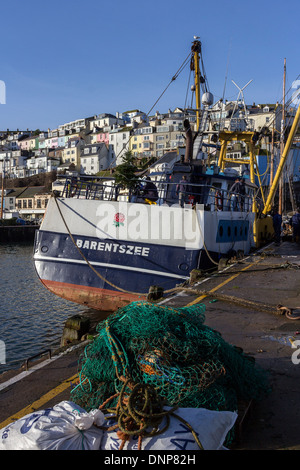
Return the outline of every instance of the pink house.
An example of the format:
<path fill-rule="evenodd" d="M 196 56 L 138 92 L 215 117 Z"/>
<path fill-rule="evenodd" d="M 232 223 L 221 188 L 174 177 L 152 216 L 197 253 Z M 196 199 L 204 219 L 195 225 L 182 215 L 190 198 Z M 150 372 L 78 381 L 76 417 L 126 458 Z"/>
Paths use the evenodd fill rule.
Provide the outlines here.
<path fill-rule="evenodd" d="M 109 145 L 109 133 L 99 133 L 98 135 L 97 133 L 96 139 L 97 137 L 96 141 L 99 143 L 106 143 L 104 144 Z"/>
<path fill-rule="evenodd" d="M 51 148 L 57 148 L 58 146 L 58 137 L 52 137 L 51 140 Z"/>

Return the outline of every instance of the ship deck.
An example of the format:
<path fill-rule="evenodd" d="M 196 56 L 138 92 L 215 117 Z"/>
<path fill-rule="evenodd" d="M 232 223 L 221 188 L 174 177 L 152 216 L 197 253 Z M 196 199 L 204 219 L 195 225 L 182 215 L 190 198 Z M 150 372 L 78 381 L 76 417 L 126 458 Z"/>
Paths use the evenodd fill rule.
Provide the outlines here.
<path fill-rule="evenodd" d="M 300 450 L 299 426 L 300 420 L 299 390 L 300 364 L 293 363 L 292 355 L 298 359 L 295 340 L 300 339 L 300 320 L 289 319 L 277 310 L 278 303 L 300 314 L 299 286 L 300 282 L 300 246 L 285 240 L 279 247 L 272 244 L 240 261 L 226 267 L 223 271 L 197 282 L 190 291 L 182 291 L 166 298 L 160 303 L 171 306 L 180 307 L 202 302 L 206 307 L 206 324 L 220 332 L 226 341 L 244 350 L 244 352 L 254 357 L 257 364 L 270 372 L 272 393 L 260 402 L 245 405 L 239 415 L 240 432 L 233 448 L 237 450 L 270 450 L 289 449 Z M 75 383 L 78 370 L 78 360 L 84 346 L 81 342 L 62 353 L 48 358 L 47 354 L 42 362 L 28 364 L 28 370 L 6 372 L 0 376 L 0 429 L 17 419 L 33 411 L 53 406 L 61 401 L 70 399 L 70 387 Z"/>

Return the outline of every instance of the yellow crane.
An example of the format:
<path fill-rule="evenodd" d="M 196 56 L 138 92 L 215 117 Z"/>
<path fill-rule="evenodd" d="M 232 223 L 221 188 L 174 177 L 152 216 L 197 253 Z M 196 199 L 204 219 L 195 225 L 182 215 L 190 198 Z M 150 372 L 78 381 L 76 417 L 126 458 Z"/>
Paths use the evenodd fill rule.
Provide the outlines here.
<path fill-rule="evenodd" d="M 226 163 L 243 164 L 248 164 L 250 169 L 250 181 L 255 184 L 255 170 L 258 177 L 263 204 L 263 208 L 260 212 L 256 202 L 254 199 L 252 209 L 256 214 L 253 230 L 255 245 L 258 247 L 273 237 L 273 220 L 269 213 L 271 212 L 273 202 L 286 161 L 295 135 L 299 124 L 300 116 L 300 105 L 299 105 L 288 137 L 282 153 L 278 168 L 272 182 L 267 199 L 266 200 L 262 187 L 254 148 L 256 140 L 257 133 L 253 131 L 222 131 L 218 134 L 221 147 L 218 164 L 221 171 L 224 171 Z M 197 129 L 199 129 L 201 112 L 200 87 L 200 81 L 199 54 L 201 51 L 201 43 L 195 40 L 192 47 L 193 57 L 193 68 L 195 72 L 196 106 Z M 249 151 L 249 157 L 242 159 L 231 159 L 226 156 L 228 143 L 233 141 L 240 142 L 244 142 L 248 145 Z"/>
<path fill-rule="evenodd" d="M 220 170 L 224 170 L 226 163 L 245 164 L 249 164 L 250 168 L 250 181 L 255 184 L 255 168 L 260 182 L 260 179 L 256 159 L 254 152 L 254 142 L 255 132 L 247 131 L 238 131 L 234 132 L 230 131 L 222 131 L 219 135 L 221 146 L 219 161 Z M 255 243 L 257 247 L 260 246 L 273 236 L 273 221 L 269 214 L 272 208 L 274 197 L 278 188 L 279 183 L 293 140 L 299 124 L 300 116 L 300 105 L 299 105 L 288 137 L 283 151 L 281 157 L 277 171 L 272 182 L 268 196 L 266 201 L 261 186 L 262 198 L 264 205 L 263 210 L 259 214 L 256 202 L 253 203 L 253 211 L 256 212 L 256 217 L 253 229 Z M 248 159 L 234 160 L 226 157 L 227 145 L 233 141 L 242 141 L 248 144 L 249 150 L 249 155 Z"/>

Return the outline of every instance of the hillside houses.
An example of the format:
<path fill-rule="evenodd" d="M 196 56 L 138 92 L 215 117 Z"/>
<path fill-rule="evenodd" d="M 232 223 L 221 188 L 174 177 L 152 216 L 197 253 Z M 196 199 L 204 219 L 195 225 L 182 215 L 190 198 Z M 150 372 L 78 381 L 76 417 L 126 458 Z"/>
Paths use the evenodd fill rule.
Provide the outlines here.
<path fill-rule="evenodd" d="M 142 111 L 135 109 L 115 114 L 103 113 L 86 118 L 79 119 L 62 124 L 54 129 L 27 131 L 0 131 L 0 172 L 11 178 L 23 178 L 45 172 L 56 170 L 64 173 L 70 171 L 88 175 L 95 175 L 102 170 L 110 169 L 121 163 L 125 154 L 129 150 L 139 160 L 152 162 L 163 157 L 165 153 L 171 152 L 185 145 L 183 126 L 184 119 L 188 118 L 193 130 L 196 131 L 196 115 L 195 111 L 176 108 L 165 113 L 156 112 L 153 116 L 148 116 Z M 255 105 L 247 106 L 246 118 L 240 120 L 241 110 L 239 103 L 219 100 L 210 108 L 208 123 L 206 129 L 213 132 L 217 132 L 221 129 L 250 129 L 260 131 L 273 125 L 276 130 L 280 131 L 281 114 L 278 110 L 281 105 Z"/>
<path fill-rule="evenodd" d="M 162 171 L 171 170 L 172 165 L 184 154 L 185 137 L 183 123 L 185 119 L 189 120 L 192 130 L 196 133 L 196 112 L 192 110 L 184 110 L 178 107 L 165 113 L 156 112 L 150 117 L 137 108 L 117 114 L 103 113 L 61 124 L 54 129 L 40 130 L 0 130 L 0 174 L 7 178 L 26 178 L 54 171 L 58 174 L 81 175 L 94 176 L 107 169 L 111 169 L 122 163 L 125 152 L 130 151 L 137 160 L 144 164 L 148 162 L 153 178 Z M 203 144 L 208 150 L 210 162 L 217 161 L 217 148 L 211 136 L 221 130 L 268 130 L 263 140 L 264 150 L 263 158 L 257 157 L 259 169 L 265 171 L 265 153 L 270 151 L 272 129 L 277 141 L 280 134 L 282 106 L 277 103 L 245 106 L 238 102 L 220 100 L 210 107 L 205 129 L 210 132 L 210 136 L 204 136 Z M 49 194 L 42 196 L 43 188 L 36 188 L 26 192 L 21 188 L 6 191 L 3 201 L 3 209 L 11 214 L 16 210 L 25 217 L 38 217 L 45 210 Z M 293 176 L 295 181 L 300 179 L 300 168 L 297 164 L 299 151 L 298 146 L 292 156 L 294 171 Z M 227 147 L 233 158 L 238 158 L 245 150 L 242 143 L 241 149 Z M 286 113 L 287 124 L 292 116 L 290 111 Z"/>

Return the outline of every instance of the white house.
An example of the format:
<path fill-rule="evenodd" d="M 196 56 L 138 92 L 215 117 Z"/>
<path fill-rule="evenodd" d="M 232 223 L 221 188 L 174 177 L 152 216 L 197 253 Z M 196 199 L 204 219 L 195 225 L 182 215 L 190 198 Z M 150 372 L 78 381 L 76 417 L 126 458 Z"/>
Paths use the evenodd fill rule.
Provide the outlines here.
<path fill-rule="evenodd" d="M 148 116 L 143 112 L 137 109 L 133 110 L 126 111 L 122 113 L 117 113 L 117 115 L 121 117 L 127 123 L 132 125 L 135 123 L 134 122 L 138 124 L 144 123 L 148 124 Z"/>
<path fill-rule="evenodd" d="M 60 164 L 60 159 L 58 158 L 52 158 L 44 154 L 39 155 L 31 157 L 27 159 L 27 164 L 28 176 L 30 176 L 41 173 L 48 172 L 52 171 L 57 169 L 57 168 Z"/>
<path fill-rule="evenodd" d="M 89 122 L 90 130 L 92 131 L 96 128 L 102 129 L 104 128 L 108 128 L 112 129 L 115 126 L 124 125 L 125 121 L 121 118 L 108 113 L 102 113 L 97 116 L 93 116 L 95 117 Z"/>
<path fill-rule="evenodd" d="M 10 189 L 4 189 L 3 198 L 3 217 L 4 219 L 8 219 L 14 217 L 18 217 L 18 212 L 16 208 L 17 207 L 16 198 L 22 194 L 26 188 L 14 188 Z M 2 190 L 0 190 L 0 207 L 1 209 L 2 195 Z"/>
<path fill-rule="evenodd" d="M 86 145 L 81 151 L 80 161 L 81 171 L 80 169 L 81 174 L 90 175 L 96 175 L 100 171 L 107 169 L 111 163 L 111 159 L 109 150 L 107 146 L 103 143 L 95 143 L 97 144 Z"/>
<path fill-rule="evenodd" d="M 124 155 L 129 149 L 129 145 L 132 131 L 132 127 L 125 127 L 123 128 L 118 128 L 111 131 L 109 135 L 109 140 L 110 150 L 112 158 L 114 165 L 118 165 L 122 163 Z"/>

